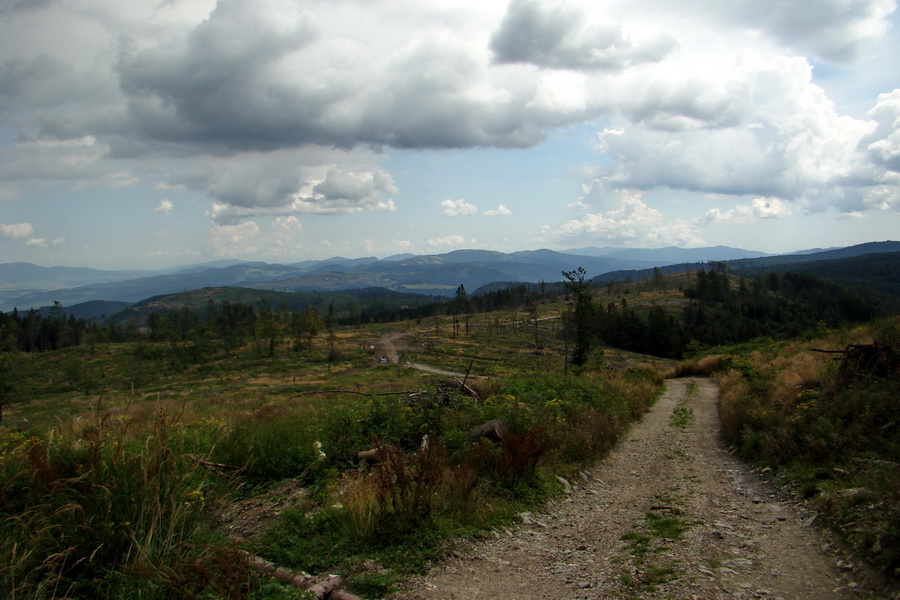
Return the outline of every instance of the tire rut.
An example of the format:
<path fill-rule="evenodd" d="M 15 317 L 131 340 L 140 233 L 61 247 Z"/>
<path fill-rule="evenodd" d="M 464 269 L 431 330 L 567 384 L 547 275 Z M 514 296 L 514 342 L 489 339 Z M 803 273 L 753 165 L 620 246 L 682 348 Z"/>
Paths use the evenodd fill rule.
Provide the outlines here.
<path fill-rule="evenodd" d="M 721 439 L 717 407 L 718 387 L 708 379 L 668 379 L 665 392 L 640 422 L 635 423 L 611 455 L 594 469 L 585 472 L 565 499 L 551 504 L 542 515 L 523 514 L 521 526 L 494 534 L 494 539 L 466 544 L 453 558 L 403 585 L 393 600 L 466 599 L 547 599 L 652 598 L 828 600 L 864 596 L 848 573 L 837 569 L 835 558 L 824 551 L 825 541 L 796 506 L 782 501 L 757 474 L 728 453 Z"/>

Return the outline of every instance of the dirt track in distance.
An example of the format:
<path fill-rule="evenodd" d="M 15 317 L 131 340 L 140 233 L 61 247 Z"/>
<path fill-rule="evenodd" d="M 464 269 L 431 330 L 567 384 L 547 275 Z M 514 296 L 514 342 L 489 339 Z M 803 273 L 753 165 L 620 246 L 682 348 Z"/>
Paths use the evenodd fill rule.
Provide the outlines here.
<path fill-rule="evenodd" d="M 858 572 L 840 559 L 800 507 L 782 500 L 757 474 L 727 452 L 721 440 L 717 409 L 718 387 L 707 379 L 667 380 L 666 392 L 604 462 L 573 482 L 571 493 L 541 514 L 523 514 L 522 524 L 489 540 L 469 543 L 455 552 L 455 557 L 404 585 L 393 600 L 457 599 L 461 600 L 590 599 L 623 598 L 827 600 L 873 596 L 852 579 Z"/>

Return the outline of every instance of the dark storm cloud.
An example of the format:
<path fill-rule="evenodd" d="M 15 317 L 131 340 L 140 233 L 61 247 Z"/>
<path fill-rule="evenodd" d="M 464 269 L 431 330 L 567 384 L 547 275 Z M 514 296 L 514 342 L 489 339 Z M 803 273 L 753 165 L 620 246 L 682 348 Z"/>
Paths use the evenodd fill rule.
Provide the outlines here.
<path fill-rule="evenodd" d="M 4 16 L 19 12 L 31 10 L 38 10 L 54 4 L 57 0 L 0 0 L 0 16 Z"/>
<path fill-rule="evenodd" d="M 499 63 L 529 63 L 540 67 L 570 69 L 581 69 L 620 70 L 635 64 L 660 61 L 677 45 L 672 38 L 662 35 L 641 43 L 635 43 L 627 37 L 619 26 L 610 24 L 602 25 L 588 25 L 586 12 L 574 8 L 550 6 L 536 0 L 513 0 L 502 23 L 491 39 L 491 47 Z"/>
<path fill-rule="evenodd" d="M 272 72 L 278 61 L 310 44 L 317 34 L 310 19 L 301 15 L 287 27 L 278 28 L 262 14 L 253 3 L 229 0 L 220 2 L 209 18 L 194 29 L 181 46 L 170 49 L 163 47 L 122 53 L 118 66 L 122 89 L 129 99 L 129 112 L 144 135 L 170 141 L 208 141 L 240 146 L 279 146 L 290 140 L 299 143 L 317 141 L 311 124 L 324 105 L 334 98 L 312 92 L 305 94 Z"/>
<path fill-rule="evenodd" d="M 208 19 L 194 29 L 180 45 L 124 51 L 118 63 L 118 73 L 136 135 L 157 142 L 212 144 L 239 150 L 280 148 L 314 144 L 349 149 L 362 145 L 410 148 L 462 148 L 476 146 L 527 147 L 539 142 L 550 129 L 597 115 L 597 107 L 585 105 L 580 112 L 563 112 L 533 102 L 539 83 L 534 75 L 525 73 L 508 86 L 492 78 L 488 66 L 473 54 L 473 47 L 463 40 L 437 35 L 410 41 L 387 49 L 382 56 L 350 38 L 327 36 L 319 31 L 316 17 L 303 12 L 286 22 L 267 19 L 256 3 L 240 0 L 222 0 Z"/>

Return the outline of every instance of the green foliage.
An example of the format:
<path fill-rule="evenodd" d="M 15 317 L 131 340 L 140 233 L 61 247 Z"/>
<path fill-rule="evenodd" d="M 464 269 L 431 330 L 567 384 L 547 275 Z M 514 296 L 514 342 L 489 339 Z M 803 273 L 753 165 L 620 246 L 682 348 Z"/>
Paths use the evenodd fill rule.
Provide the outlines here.
<path fill-rule="evenodd" d="M 710 270 L 697 271 L 695 284 L 686 289 L 685 296 L 688 300 L 678 311 L 659 306 L 637 309 L 610 303 L 598 312 L 599 332 L 604 342 L 614 347 L 666 357 L 677 358 L 692 354 L 705 347 L 740 344 L 756 338 L 788 339 L 822 327 L 831 328 L 847 323 L 868 321 L 876 313 L 873 302 L 856 290 L 802 273 L 792 273 L 760 275 L 751 280 L 728 275 L 726 264 L 713 263 Z"/>
<path fill-rule="evenodd" d="M 311 470 L 322 463 L 321 448 L 317 441 L 315 431 L 311 423 L 301 416 L 286 416 L 245 421 L 234 426 L 215 446 L 210 456 L 213 461 L 244 469 L 246 480 L 252 484 L 291 478 L 307 479 L 311 477 Z"/>
<path fill-rule="evenodd" d="M 216 499 L 209 473 L 184 453 L 174 432 L 172 418 L 161 411 L 142 445 L 125 435 L 126 426 L 113 427 L 105 415 L 78 435 L 59 432 L 45 439 L 6 433 L 0 456 L 0 596 L 12 598 L 191 597 L 200 592 L 229 594 L 245 583 L 244 570 L 234 568 L 241 560 L 234 549 L 211 536 L 205 524 L 207 506 Z"/>
<path fill-rule="evenodd" d="M 647 592 L 655 592 L 658 585 L 662 584 L 676 577 L 678 573 L 676 565 L 666 557 L 664 553 L 668 544 L 673 540 L 679 539 L 691 524 L 685 520 L 682 511 L 676 508 L 666 508 L 656 507 L 647 511 L 644 521 L 639 528 L 627 532 L 621 536 L 621 540 L 627 543 L 627 548 L 632 564 L 628 572 L 619 574 L 618 581 L 627 588 L 641 589 Z"/>

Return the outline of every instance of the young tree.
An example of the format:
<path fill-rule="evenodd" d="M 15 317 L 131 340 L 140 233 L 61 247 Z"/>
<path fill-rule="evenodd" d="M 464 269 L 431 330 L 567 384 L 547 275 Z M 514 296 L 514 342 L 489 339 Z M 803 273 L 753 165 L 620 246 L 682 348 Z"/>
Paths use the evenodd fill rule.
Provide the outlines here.
<path fill-rule="evenodd" d="M 563 271 L 566 286 L 573 296 L 573 307 L 572 324 L 574 328 L 574 346 L 571 359 L 572 365 L 580 367 L 585 365 L 597 338 L 596 320 L 596 312 L 590 290 L 590 283 L 585 281 L 586 271 L 583 267 L 579 267 L 574 271 Z"/>

